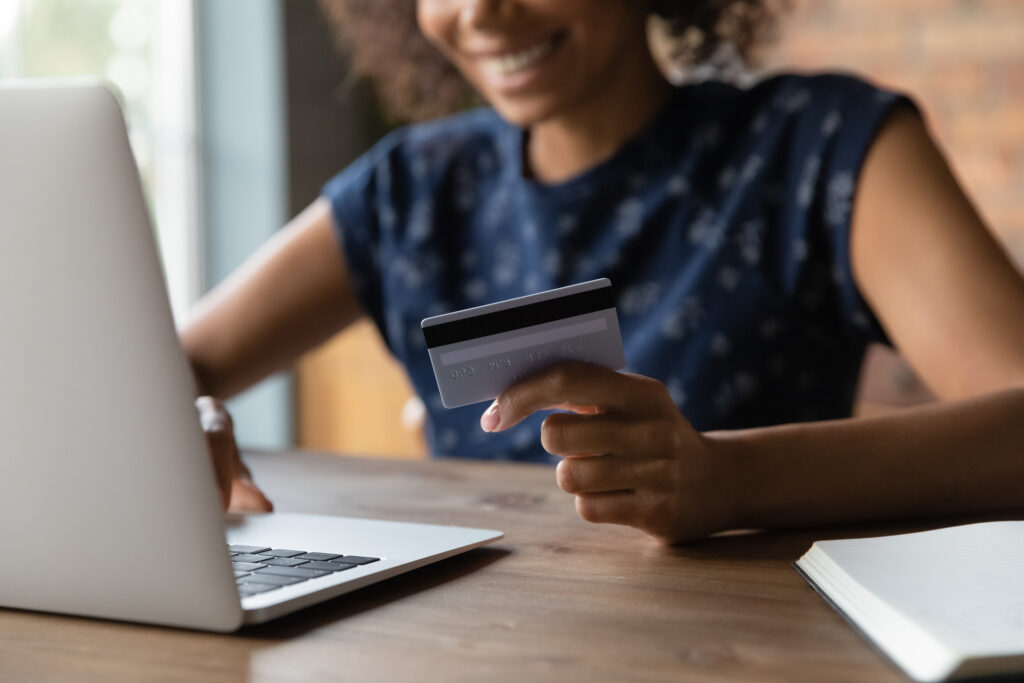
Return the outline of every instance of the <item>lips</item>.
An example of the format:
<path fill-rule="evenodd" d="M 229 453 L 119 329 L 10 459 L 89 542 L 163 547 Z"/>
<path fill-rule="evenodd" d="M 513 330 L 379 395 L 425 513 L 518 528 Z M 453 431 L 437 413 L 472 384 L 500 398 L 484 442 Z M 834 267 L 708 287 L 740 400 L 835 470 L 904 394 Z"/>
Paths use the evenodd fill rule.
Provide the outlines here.
<path fill-rule="evenodd" d="M 497 50 L 484 53 L 478 53 L 475 59 L 484 71 L 494 76 L 501 77 L 507 77 L 526 71 L 546 58 L 558 48 L 564 37 L 564 33 L 560 33 L 528 46 L 511 49 Z"/>

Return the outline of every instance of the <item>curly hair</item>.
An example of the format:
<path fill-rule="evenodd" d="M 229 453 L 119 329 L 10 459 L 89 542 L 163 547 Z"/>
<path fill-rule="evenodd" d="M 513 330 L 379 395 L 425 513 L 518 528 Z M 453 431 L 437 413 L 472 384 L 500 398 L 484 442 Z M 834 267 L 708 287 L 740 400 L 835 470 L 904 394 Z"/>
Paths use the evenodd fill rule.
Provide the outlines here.
<path fill-rule="evenodd" d="M 415 0 L 320 0 L 322 9 L 337 31 L 341 44 L 351 55 L 353 73 L 371 81 L 389 116 L 402 121 L 419 121 L 446 115 L 479 102 L 479 98 L 455 68 L 427 40 L 418 30 Z M 660 24 L 668 38 L 669 57 L 674 69 L 703 64 L 727 51 L 749 65 L 755 47 L 773 34 L 777 18 L 788 0 L 650 0 L 651 14 L 662 20 Z"/>

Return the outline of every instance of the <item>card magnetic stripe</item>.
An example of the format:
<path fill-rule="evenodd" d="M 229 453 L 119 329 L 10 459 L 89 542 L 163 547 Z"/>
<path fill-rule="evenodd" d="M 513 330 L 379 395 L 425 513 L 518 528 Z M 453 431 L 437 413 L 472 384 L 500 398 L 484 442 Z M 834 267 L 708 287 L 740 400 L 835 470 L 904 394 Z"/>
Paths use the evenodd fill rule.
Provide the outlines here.
<path fill-rule="evenodd" d="M 555 321 L 615 307 L 611 286 L 571 295 L 543 301 L 422 328 L 428 349 Z"/>

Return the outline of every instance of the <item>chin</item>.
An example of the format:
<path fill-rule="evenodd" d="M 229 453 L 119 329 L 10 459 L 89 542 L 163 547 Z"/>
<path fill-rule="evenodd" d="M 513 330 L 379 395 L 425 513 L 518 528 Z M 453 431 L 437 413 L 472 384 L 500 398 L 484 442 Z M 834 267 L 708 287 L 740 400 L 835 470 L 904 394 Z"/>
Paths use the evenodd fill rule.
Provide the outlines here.
<path fill-rule="evenodd" d="M 562 108 L 559 103 L 545 98 L 530 98 L 517 101 L 502 99 L 488 99 L 489 103 L 501 117 L 509 123 L 518 127 L 527 128 L 536 125 L 556 116 Z"/>

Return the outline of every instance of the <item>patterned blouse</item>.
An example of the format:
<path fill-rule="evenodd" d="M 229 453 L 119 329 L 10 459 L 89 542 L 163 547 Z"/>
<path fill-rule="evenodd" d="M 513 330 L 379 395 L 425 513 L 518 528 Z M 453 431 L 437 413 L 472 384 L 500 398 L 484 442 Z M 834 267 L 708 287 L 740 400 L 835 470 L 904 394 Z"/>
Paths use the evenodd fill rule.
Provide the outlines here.
<path fill-rule="evenodd" d="M 504 433 L 486 434 L 477 423 L 486 404 L 448 410 L 441 403 L 419 323 L 424 317 L 602 277 L 613 282 L 628 369 L 663 381 L 678 407 L 698 431 L 849 417 L 856 380 L 867 343 L 888 340 L 852 278 L 849 245 L 851 209 L 862 162 L 880 126 L 896 105 L 913 105 L 905 98 L 844 75 L 782 75 L 745 89 L 711 81 L 677 89 L 661 113 L 611 158 L 565 182 L 545 185 L 526 178 L 523 166 L 524 133 L 487 108 L 394 131 L 325 186 L 358 296 L 427 407 L 427 439 L 434 455 L 554 462 L 539 444 L 540 413 Z"/>

